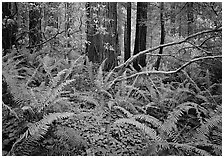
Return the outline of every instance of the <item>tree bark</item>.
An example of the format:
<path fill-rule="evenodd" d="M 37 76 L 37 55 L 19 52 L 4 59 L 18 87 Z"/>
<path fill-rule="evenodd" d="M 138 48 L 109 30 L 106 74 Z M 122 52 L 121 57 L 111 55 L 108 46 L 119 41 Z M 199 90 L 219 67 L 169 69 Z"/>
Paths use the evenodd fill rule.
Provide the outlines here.
<path fill-rule="evenodd" d="M 127 22 L 125 26 L 125 40 L 124 44 L 125 42 L 124 49 L 125 47 L 124 54 L 125 52 L 124 57 L 124 61 L 126 61 L 130 58 L 131 54 L 131 2 L 127 2 Z"/>
<path fill-rule="evenodd" d="M 30 47 L 37 45 L 41 42 L 41 13 L 40 9 L 37 8 L 39 7 L 35 7 L 33 5 L 30 9 L 29 14 L 29 32 L 30 30 L 29 37 L 29 43 Z M 35 2 L 35 6 L 37 6 L 40 4 L 36 3 Z"/>
<path fill-rule="evenodd" d="M 160 5 L 160 18 L 161 32 L 161 38 L 160 45 L 163 45 L 164 44 L 165 36 L 165 25 L 164 27 L 165 22 L 163 13 L 164 11 L 164 2 L 161 2 Z M 161 57 L 160 55 L 157 59 L 157 60 L 155 64 L 155 70 L 159 71 L 158 70 L 160 65 Z M 159 54 L 162 54 L 163 52 L 163 47 L 161 47 L 159 51 Z"/>
<path fill-rule="evenodd" d="M 193 2 L 187 2 L 187 34 L 188 36 L 194 33 L 193 22 L 194 22 L 193 7 Z"/>
<path fill-rule="evenodd" d="M 87 39 L 88 43 L 86 47 L 86 53 L 90 61 L 94 62 L 95 63 L 100 63 L 107 59 L 104 66 L 104 71 L 108 71 L 113 68 L 117 65 L 117 11 L 117 3 L 115 2 L 95 3 L 97 2 L 87 2 L 86 4 L 87 26 Z M 102 28 L 106 28 L 106 33 L 100 29 Z M 100 8 L 99 5 L 101 5 L 102 6 Z M 102 17 L 106 16 L 106 18 Z"/>
<path fill-rule="evenodd" d="M 145 2 L 137 2 L 137 10 L 136 27 L 136 33 L 135 40 L 134 55 L 138 54 L 139 52 L 145 50 L 146 48 L 146 42 L 147 28 L 146 24 L 147 20 L 147 3 Z M 138 71 L 142 70 L 141 69 L 141 67 L 145 67 L 146 65 L 146 55 L 143 55 L 138 58 L 138 59 L 133 62 L 133 67 Z"/>
<path fill-rule="evenodd" d="M 15 20 L 15 15 L 16 15 L 18 11 L 17 4 L 13 2 L 3 2 L 2 5 L 2 19 L 3 23 L 2 28 L 2 46 L 4 50 L 3 55 L 3 56 L 7 54 L 8 50 L 12 48 L 12 46 L 16 44 L 16 35 L 18 28 L 18 26 Z"/>
<path fill-rule="evenodd" d="M 176 20 L 176 13 L 175 15 L 176 11 L 176 4 L 177 3 L 173 2 L 171 4 L 171 17 L 170 15 L 171 21 L 171 26 L 172 24 L 171 32 L 170 32 L 172 36 L 173 34 L 173 37 L 176 33 L 176 26 L 175 28 Z"/>

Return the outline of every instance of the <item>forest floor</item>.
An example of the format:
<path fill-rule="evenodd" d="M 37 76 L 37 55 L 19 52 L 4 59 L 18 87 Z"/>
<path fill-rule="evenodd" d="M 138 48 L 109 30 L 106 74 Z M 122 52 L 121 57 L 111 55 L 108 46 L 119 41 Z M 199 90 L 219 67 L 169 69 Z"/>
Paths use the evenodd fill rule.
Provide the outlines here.
<path fill-rule="evenodd" d="M 8 155 L 25 156 L 23 155 L 44 156 L 60 156 L 65 155 L 76 156 L 80 155 L 97 156 L 112 156 L 175 155 L 219 155 L 221 151 L 220 146 L 221 135 L 220 126 L 220 115 L 208 114 L 212 117 L 205 118 L 209 111 L 202 107 L 197 107 L 199 102 L 203 103 L 210 102 L 202 96 L 198 96 L 187 89 L 180 86 L 182 83 L 175 82 L 172 87 L 170 83 L 162 84 L 147 85 L 148 78 L 140 78 L 138 81 L 132 80 L 116 84 L 105 90 L 108 85 L 102 72 L 102 67 L 97 65 L 92 67 L 91 72 L 83 66 L 77 66 L 71 71 L 63 69 L 55 74 L 53 79 L 47 84 L 33 87 L 32 95 L 28 93 L 21 81 L 16 84 L 12 84 L 14 81 L 9 81 L 6 74 L 3 79 L 3 99 L 4 103 L 2 115 L 2 120 L 3 156 Z M 217 97 L 216 104 L 209 104 L 217 107 L 210 107 L 217 110 L 220 103 L 220 97 Z M 202 146 L 206 140 L 215 146 L 208 145 Z M 52 97 L 46 101 L 44 98 L 48 95 Z M 161 86 L 159 90 L 154 88 L 149 87 Z M 212 127 L 212 131 L 208 131 L 207 126 Z M 41 105 L 34 100 L 39 98 Z"/>

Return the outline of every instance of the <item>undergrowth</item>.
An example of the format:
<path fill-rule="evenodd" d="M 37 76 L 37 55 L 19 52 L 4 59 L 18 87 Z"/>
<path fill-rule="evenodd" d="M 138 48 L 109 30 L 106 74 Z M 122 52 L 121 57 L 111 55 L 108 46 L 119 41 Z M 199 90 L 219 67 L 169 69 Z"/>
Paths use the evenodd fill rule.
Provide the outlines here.
<path fill-rule="evenodd" d="M 204 75 L 208 77 L 199 86 L 196 74 L 192 75 L 184 71 L 180 72 L 181 82 L 176 81 L 164 82 L 167 76 L 137 76 L 133 78 L 117 82 L 115 82 L 117 78 L 126 76 L 137 72 L 130 72 L 126 71 L 120 75 L 114 71 L 108 72 L 103 71 L 105 61 L 100 65 L 93 64 L 82 56 L 75 61 L 69 62 L 65 59 L 59 59 L 49 56 L 39 57 L 36 68 L 24 62 L 25 58 L 9 59 L 3 62 L 3 73 L 4 95 L 2 105 L 4 110 L 3 121 L 3 155 L 39 155 L 51 156 L 74 155 L 84 155 L 93 156 L 101 155 L 105 156 L 114 155 L 143 156 L 151 155 L 155 156 L 160 155 L 207 155 L 221 155 L 222 150 L 221 137 L 222 133 L 221 92 L 221 83 L 213 83 L 210 79 L 211 74 L 208 70 Z M 85 65 L 82 63 L 86 61 Z"/>

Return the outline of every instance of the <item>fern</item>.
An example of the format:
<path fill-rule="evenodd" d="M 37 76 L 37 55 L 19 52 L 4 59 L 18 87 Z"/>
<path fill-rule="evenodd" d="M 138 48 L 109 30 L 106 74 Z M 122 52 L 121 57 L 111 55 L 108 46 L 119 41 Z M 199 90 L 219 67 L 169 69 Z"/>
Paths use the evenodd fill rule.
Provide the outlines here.
<path fill-rule="evenodd" d="M 165 132 L 170 136 L 172 136 L 172 130 L 177 131 L 177 123 L 179 119 L 183 114 L 183 113 L 188 111 L 188 110 L 192 108 L 193 107 L 188 105 L 191 103 L 183 103 L 176 107 L 173 111 L 168 113 L 168 117 L 167 118 L 164 122 L 161 127 L 161 130 Z"/>
<path fill-rule="evenodd" d="M 207 135 L 213 127 L 219 127 L 219 125 L 221 129 L 221 125 L 220 125 L 222 122 L 222 116 L 220 115 L 214 115 L 214 116 L 208 119 L 207 119 L 205 123 L 201 125 L 201 127 L 197 129 L 197 132 L 200 136 L 201 135 L 207 136 Z"/>
<path fill-rule="evenodd" d="M 4 107 L 9 110 L 11 114 L 13 114 L 19 121 L 19 118 L 17 114 L 11 107 L 7 105 L 3 102 L 2 103 L 3 107 Z"/>
<path fill-rule="evenodd" d="M 154 117 L 149 115 L 140 114 L 138 115 L 134 115 L 133 117 L 134 119 L 144 121 L 148 123 L 153 124 L 151 125 L 155 127 L 158 128 L 161 126 L 162 126 L 162 122 L 158 120 L 158 119 Z"/>
<path fill-rule="evenodd" d="M 133 114 L 132 114 L 124 108 L 120 106 L 113 106 L 114 109 L 118 109 L 119 110 L 129 118 L 133 116 Z"/>
<path fill-rule="evenodd" d="M 25 83 L 26 82 L 25 79 L 27 77 L 23 77 L 20 75 L 18 65 L 23 61 L 14 61 L 11 59 L 6 62 L 3 62 L 2 67 L 2 75 L 4 76 L 5 80 L 7 83 L 9 90 L 12 95 L 14 100 L 18 105 L 22 106 L 25 104 L 27 104 L 32 100 L 30 95 L 27 91 L 27 87 Z"/>
<path fill-rule="evenodd" d="M 58 120 L 59 119 L 64 119 L 70 117 L 74 115 L 73 113 L 52 113 L 48 115 L 43 117 L 43 119 L 35 123 L 32 123 L 27 126 L 29 126 L 25 133 L 13 144 L 11 151 L 13 154 L 13 151 L 16 145 L 22 141 L 26 141 L 27 139 L 32 140 L 32 142 L 29 141 L 29 145 L 31 146 L 33 145 L 32 143 L 33 141 L 34 144 L 39 141 L 45 136 L 48 131 L 50 127 L 53 122 Z M 26 150 L 25 148 L 24 150 Z"/>
<path fill-rule="evenodd" d="M 74 88 L 74 90 L 73 94 L 70 94 L 70 97 L 74 97 L 79 100 L 82 101 L 84 101 L 92 104 L 96 106 L 97 107 L 101 106 L 100 105 L 96 99 L 94 98 L 92 94 L 88 93 L 81 93 L 77 92 Z"/>
<path fill-rule="evenodd" d="M 170 143 L 168 144 L 175 148 L 179 150 L 181 150 L 185 151 L 185 155 L 187 152 L 188 154 L 195 153 L 199 154 L 201 156 L 210 156 L 210 154 L 206 151 L 190 145 L 186 144 L 172 143 Z"/>
<path fill-rule="evenodd" d="M 201 147 L 206 148 L 204 147 L 208 147 L 212 149 L 212 151 L 208 151 L 211 153 L 212 152 L 217 156 L 221 156 L 222 154 L 222 145 L 210 144 L 212 143 L 206 142 L 200 142 L 198 143 L 188 143 L 188 145 L 194 146 L 200 148 Z"/>
<path fill-rule="evenodd" d="M 125 119 L 127 118 L 121 118 L 123 119 L 119 119 L 113 123 L 116 124 L 120 124 L 124 123 L 133 125 L 140 129 L 152 139 L 157 142 L 160 142 L 164 140 L 161 137 L 157 136 L 156 131 L 153 129 L 135 120 L 133 119 L 135 118 L 131 118 Z"/>

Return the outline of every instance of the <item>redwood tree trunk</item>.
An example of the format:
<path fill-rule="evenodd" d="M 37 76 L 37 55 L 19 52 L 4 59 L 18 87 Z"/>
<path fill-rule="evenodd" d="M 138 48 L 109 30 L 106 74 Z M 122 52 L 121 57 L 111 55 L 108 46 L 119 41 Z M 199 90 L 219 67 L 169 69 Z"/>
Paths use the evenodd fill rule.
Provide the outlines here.
<path fill-rule="evenodd" d="M 160 45 L 164 44 L 165 36 L 165 31 L 164 22 L 165 24 L 163 12 L 164 12 L 164 2 L 161 2 L 160 5 L 160 17 L 161 31 L 161 38 Z M 155 64 L 155 70 L 158 70 L 160 65 L 161 57 L 162 56 L 158 56 L 158 58 Z M 163 48 L 164 47 L 160 48 L 159 53 L 160 54 L 164 53 L 163 52 Z"/>
<path fill-rule="evenodd" d="M 106 2 L 100 3 L 92 2 L 88 2 L 86 3 L 87 15 L 87 39 L 88 43 L 86 47 L 87 55 L 90 61 L 94 62 L 95 63 L 100 63 L 106 59 L 107 59 L 105 63 L 104 70 L 108 71 L 113 68 L 117 65 L 117 3 L 115 2 Z M 105 32 L 101 32 L 100 28 L 103 28 L 101 27 L 106 28 L 106 34 Z M 105 7 L 98 7 L 98 3 L 100 5 L 105 5 Z"/>
<path fill-rule="evenodd" d="M 130 58 L 131 54 L 131 2 L 127 2 L 127 22 L 125 24 L 125 31 L 124 46 L 124 61 L 126 61 Z"/>
<path fill-rule="evenodd" d="M 12 2 L 3 2 L 2 5 L 2 19 L 3 23 L 2 28 L 2 46 L 4 50 L 3 55 L 3 56 L 7 54 L 8 50 L 12 48 L 12 46 L 16 44 L 16 35 L 18 28 L 16 21 L 14 20 L 16 13 L 17 15 L 17 4 Z M 14 9 L 15 7 L 16 9 Z"/>
<path fill-rule="evenodd" d="M 194 22 L 193 9 L 193 2 L 188 2 L 187 5 L 187 25 L 188 23 L 187 28 L 187 32 L 188 36 L 194 33 L 193 22 Z"/>
<path fill-rule="evenodd" d="M 41 14 L 40 9 L 36 9 L 38 8 L 32 6 L 32 7 L 29 12 L 29 32 L 30 30 L 29 37 L 29 44 L 30 46 L 34 46 L 40 43 L 41 41 Z M 40 5 L 36 3 L 35 3 L 35 5 Z"/>
<path fill-rule="evenodd" d="M 137 2 L 137 10 L 136 27 L 136 33 L 135 40 L 134 55 L 140 53 L 138 52 L 142 51 L 146 49 L 146 42 L 147 28 L 146 24 L 147 20 L 147 2 Z M 146 65 L 146 55 L 143 55 L 141 56 L 133 62 L 133 67 L 138 71 L 142 70 L 141 69 L 141 67 L 145 67 Z"/>

